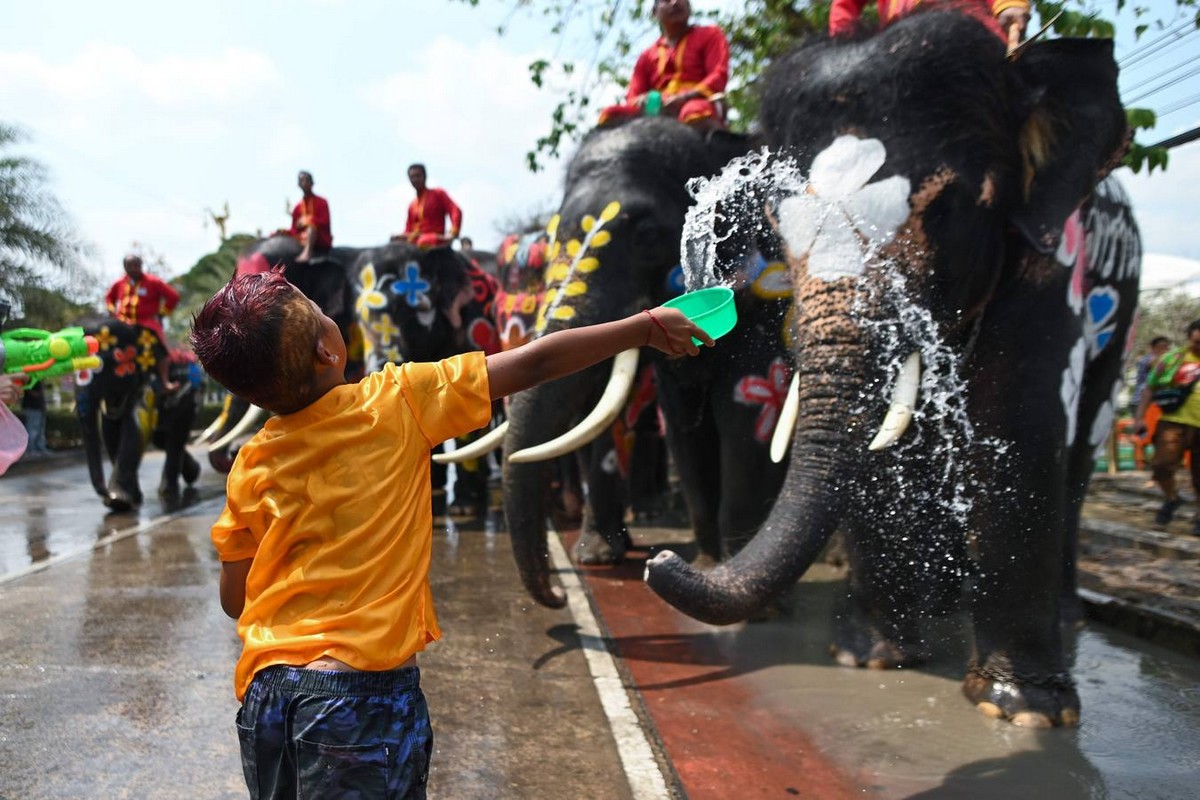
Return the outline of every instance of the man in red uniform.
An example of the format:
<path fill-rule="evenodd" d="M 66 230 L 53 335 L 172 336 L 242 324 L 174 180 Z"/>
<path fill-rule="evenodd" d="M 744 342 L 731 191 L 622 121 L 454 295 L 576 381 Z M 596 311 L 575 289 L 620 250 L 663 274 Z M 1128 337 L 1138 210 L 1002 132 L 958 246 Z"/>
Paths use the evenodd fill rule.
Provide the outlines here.
<path fill-rule="evenodd" d="M 179 302 L 180 295 L 174 288 L 164 281 L 143 271 L 142 257 L 131 253 L 124 258 L 125 276 L 113 283 L 106 295 L 107 308 L 116 317 L 127 324 L 140 326 L 155 333 L 159 343 L 154 349 L 160 379 L 166 391 L 173 391 L 179 385 L 169 379 L 166 340 L 161 321 L 162 316 L 171 312 Z"/>
<path fill-rule="evenodd" d="M 647 95 L 656 90 L 661 95 L 661 114 L 701 128 L 724 127 L 723 116 L 711 98 L 725 90 L 729 71 L 729 48 L 725 35 L 719 27 L 690 24 L 691 9 L 688 0 L 654 0 L 652 14 L 658 21 L 662 34 L 656 42 L 638 57 L 628 86 L 625 104 L 607 107 L 601 114 L 600 123 L 622 116 L 636 116 L 647 112 Z"/>
<path fill-rule="evenodd" d="M 1030 0 L 958 0 L 956 5 L 963 10 L 978 14 L 982 18 L 991 22 L 993 18 L 998 25 L 1000 36 L 1008 41 L 1010 29 L 1017 28 L 1017 40 L 1024 37 L 1030 17 Z M 829 30 L 831 36 L 846 35 L 854 31 L 868 0 L 833 0 L 830 11 Z M 922 0 L 878 0 L 880 24 L 884 25 L 913 10 Z"/>
<path fill-rule="evenodd" d="M 292 210 L 292 225 L 288 233 L 299 240 L 303 246 L 302 252 L 297 258 L 297 262 L 306 262 L 315 256 L 326 253 L 332 248 L 331 220 L 329 206 L 325 198 L 313 194 L 313 179 L 311 173 L 302 170 L 298 176 L 298 185 L 304 195 Z"/>
<path fill-rule="evenodd" d="M 424 164 L 414 163 L 408 169 L 408 177 L 417 194 L 416 198 L 408 207 L 406 227 L 401 239 L 407 239 L 423 249 L 448 244 L 458 237 L 462 222 L 462 211 L 443 189 L 426 187 L 426 170 Z M 450 219 L 450 231 L 446 234 L 445 219 L 448 215 Z"/>

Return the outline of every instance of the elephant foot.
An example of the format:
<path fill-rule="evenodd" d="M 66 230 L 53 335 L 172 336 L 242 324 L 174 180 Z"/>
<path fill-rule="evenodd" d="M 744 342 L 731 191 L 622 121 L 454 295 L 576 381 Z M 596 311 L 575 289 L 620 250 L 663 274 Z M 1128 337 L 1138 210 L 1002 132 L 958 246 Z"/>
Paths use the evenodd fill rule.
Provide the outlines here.
<path fill-rule="evenodd" d="M 632 548 L 633 542 L 626 529 L 622 528 L 616 536 L 608 538 L 595 531 L 585 531 L 581 536 L 575 547 L 576 561 L 579 565 L 596 566 L 610 566 L 622 563 L 628 550 Z"/>
<path fill-rule="evenodd" d="M 1067 673 L 1057 673 L 1038 677 L 1035 681 L 1023 682 L 1011 675 L 1006 676 L 985 667 L 973 665 L 964 680 L 962 689 L 964 694 L 982 714 L 990 718 L 1007 720 L 1018 726 L 1031 728 L 1076 727 L 1080 720 L 1080 702 L 1072 680 Z"/>
<path fill-rule="evenodd" d="M 140 506 L 141 498 L 134 498 L 128 494 L 123 492 L 109 492 L 103 499 L 104 505 L 115 512 L 125 512 L 133 510 Z"/>
<path fill-rule="evenodd" d="M 835 625 L 834 641 L 829 648 L 836 661 L 843 666 L 877 669 L 889 669 L 914 667 L 928 660 L 928 650 L 920 636 L 917 627 L 911 623 L 903 626 L 893 624 L 884 626 L 866 619 L 860 613 L 858 623 L 854 624 L 844 619 L 841 624 Z"/>
<path fill-rule="evenodd" d="M 199 477 L 201 468 L 200 464 L 196 459 L 185 453 L 181 469 L 181 474 L 186 484 L 190 486 L 196 483 Z"/>
<path fill-rule="evenodd" d="M 886 641 L 876 641 L 868 647 L 846 647 L 835 643 L 830 646 L 830 653 L 840 665 L 850 667 L 861 667 L 878 670 L 916 667 L 925 662 L 926 657 L 920 648 L 906 647 L 894 642 Z"/>

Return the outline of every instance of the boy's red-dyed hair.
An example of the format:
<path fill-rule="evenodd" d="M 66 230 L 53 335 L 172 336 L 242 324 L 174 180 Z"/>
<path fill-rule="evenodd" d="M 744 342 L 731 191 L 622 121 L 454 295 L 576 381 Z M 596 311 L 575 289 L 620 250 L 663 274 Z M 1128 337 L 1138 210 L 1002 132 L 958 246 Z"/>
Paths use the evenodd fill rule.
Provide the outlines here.
<path fill-rule="evenodd" d="M 292 413 L 307 404 L 313 385 L 315 347 L 321 332 L 321 322 L 307 297 L 285 279 L 281 267 L 269 272 L 235 276 L 210 299 L 194 317 L 190 341 L 197 358 L 207 373 L 234 394 L 258 406 L 277 413 Z"/>

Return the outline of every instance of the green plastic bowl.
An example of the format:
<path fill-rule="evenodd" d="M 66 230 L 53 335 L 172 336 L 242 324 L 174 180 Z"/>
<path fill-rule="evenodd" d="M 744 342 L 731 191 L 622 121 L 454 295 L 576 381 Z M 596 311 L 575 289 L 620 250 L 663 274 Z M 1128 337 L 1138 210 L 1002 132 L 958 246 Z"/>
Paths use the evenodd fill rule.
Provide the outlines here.
<path fill-rule="evenodd" d="M 733 292 L 729 287 L 717 286 L 698 290 L 681 295 L 666 302 L 662 305 L 678 309 L 715 340 L 731 331 L 737 324 L 737 311 Z M 693 343 L 700 345 L 700 341 L 693 336 Z"/>

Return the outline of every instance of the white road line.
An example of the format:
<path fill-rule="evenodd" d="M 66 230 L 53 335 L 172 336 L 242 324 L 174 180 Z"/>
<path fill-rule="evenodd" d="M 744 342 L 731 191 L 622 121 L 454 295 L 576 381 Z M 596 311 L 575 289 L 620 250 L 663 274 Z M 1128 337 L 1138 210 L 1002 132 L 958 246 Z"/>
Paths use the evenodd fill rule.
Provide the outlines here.
<path fill-rule="evenodd" d="M 601 635 L 580 578 L 556 534 L 547 536 L 552 563 L 560 572 L 560 579 L 567 593 L 568 607 L 578 628 L 582 647 L 603 707 L 609 720 L 620 757 L 635 800 L 669 800 L 671 794 L 640 721 L 631 705 L 627 690 L 617 669 L 606 640 Z"/>
<path fill-rule="evenodd" d="M 165 514 L 148 520 L 132 527 L 122 529 L 98 539 L 93 543 L 52 557 L 43 561 L 32 564 L 20 570 L 0 576 L 0 585 L 35 573 L 102 548 L 121 540 L 152 530 L 181 517 L 205 510 L 211 505 L 214 513 L 218 511 L 217 505 L 224 503 L 224 494 L 217 497 L 202 501 L 179 511 Z"/>

